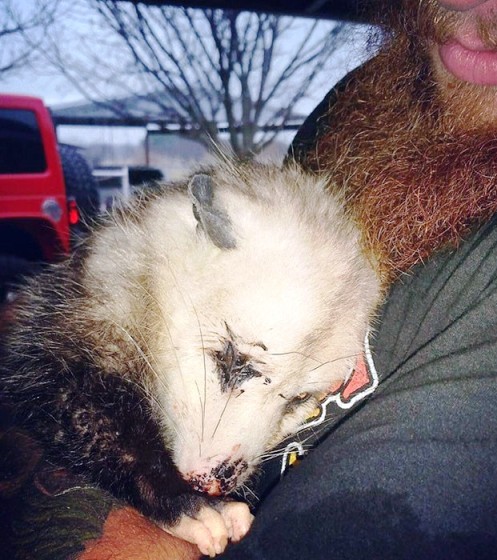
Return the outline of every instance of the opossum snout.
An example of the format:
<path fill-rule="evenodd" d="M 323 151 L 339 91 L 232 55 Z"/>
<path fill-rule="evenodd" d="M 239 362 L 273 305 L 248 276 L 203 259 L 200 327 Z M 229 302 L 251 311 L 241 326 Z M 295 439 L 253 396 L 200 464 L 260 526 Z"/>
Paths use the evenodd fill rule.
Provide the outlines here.
<path fill-rule="evenodd" d="M 185 477 L 191 486 L 196 490 L 214 496 L 226 495 L 235 490 L 239 483 L 240 476 L 248 470 L 248 463 L 241 459 L 234 461 L 227 459 L 208 471 L 199 473 L 194 471 L 188 473 Z"/>

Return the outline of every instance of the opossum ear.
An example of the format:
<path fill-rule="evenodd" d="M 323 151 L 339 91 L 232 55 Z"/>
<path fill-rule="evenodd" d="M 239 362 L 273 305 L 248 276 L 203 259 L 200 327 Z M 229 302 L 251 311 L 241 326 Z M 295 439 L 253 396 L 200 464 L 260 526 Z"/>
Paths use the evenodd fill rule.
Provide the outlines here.
<path fill-rule="evenodd" d="M 203 174 L 196 174 L 190 181 L 188 187 L 189 194 L 193 201 L 193 212 L 198 223 L 198 227 L 202 229 L 212 242 L 218 247 L 222 249 L 232 249 L 236 247 L 236 242 L 233 233 L 230 219 L 226 213 L 220 208 L 216 207 L 214 200 L 214 195 L 215 185 L 213 179 L 209 175 Z"/>

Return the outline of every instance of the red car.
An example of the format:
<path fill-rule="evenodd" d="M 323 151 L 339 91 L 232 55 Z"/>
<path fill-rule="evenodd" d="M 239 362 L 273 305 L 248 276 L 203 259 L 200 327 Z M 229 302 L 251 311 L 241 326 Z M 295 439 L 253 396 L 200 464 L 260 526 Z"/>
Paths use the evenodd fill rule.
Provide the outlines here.
<path fill-rule="evenodd" d="M 70 249 L 70 231 L 69 224 L 70 208 L 74 206 L 74 201 L 67 199 L 63 171 L 54 128 L 50 114 L 41 99 L 15 95 L 0 95 L 0 288 L 40 262 L 53 262 L 67 255 Z"/>

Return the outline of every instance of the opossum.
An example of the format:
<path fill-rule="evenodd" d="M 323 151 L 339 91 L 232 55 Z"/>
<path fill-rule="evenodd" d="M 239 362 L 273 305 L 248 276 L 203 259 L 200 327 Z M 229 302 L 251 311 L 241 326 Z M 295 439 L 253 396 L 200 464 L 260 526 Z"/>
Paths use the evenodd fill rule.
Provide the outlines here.
<path fill-rule="evenodd" d="M 223 551 L 228 538 L 241 539 L 250 527 L 251 516 L 245 504 L 230 501 L 229 495 L 247 482 L 267 453 L 288 435 L 296 432 L 316 405 L 317 399 L 346 377 L 361 350 L 363 340 L 382 291 L 372 261 L 361 249 L 360 234 L 339 200 L 325 191 L 325 179 L 307 175 L 291 164 L 284 170 L 275 166 L 224 162 L 118 210 L 71 258 L 38 275 L 19 295 L 14 312 L 16 317 L 5 340 L 0 369 L 0 389 L 14 407 L 17 421 L 44 443 L 53 462 L 68 467 L 128 503 L 171 532 L 198 544 L 201 551 L 210 555 Z"/>

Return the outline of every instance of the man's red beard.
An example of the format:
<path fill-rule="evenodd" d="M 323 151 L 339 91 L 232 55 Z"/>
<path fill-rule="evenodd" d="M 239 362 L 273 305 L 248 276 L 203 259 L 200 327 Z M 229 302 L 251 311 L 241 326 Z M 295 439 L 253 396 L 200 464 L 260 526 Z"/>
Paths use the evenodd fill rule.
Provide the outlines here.
<path fill-rule="evenodd" d="M 429 60 L 427 37 L 451 32 L 449 17 L 436 32 L 430 23 L 413 17 L 396 21 L 394 37 L 374 59 L 359 70 L 331 108 L 328 116 L 320 121 L 320 135 L 313 150 L 307 154 L 306 163 L 311 169 L 328 173 L 331 177 L 330 188 L 344 194 L 349 208 L 360 225 L 366 249 L 377 258 L 382 275 L 387 283 L 416 264 L 425 260 L 441 247 L 455 246 L 474 228 L 491 217 L 497 210 L 497 122 L 491 123 L 479 118 L 478 97 L 466 96 L 466 84 L 451 86 L 449 91 L 443 91 L 433 78 Z M 421 35 L 413 33 L 413 22 L 422 29 Z M 428 2 L 430 9 L 437 4 Z M 419 3 L 409 1 L 411 7 Z"/>

